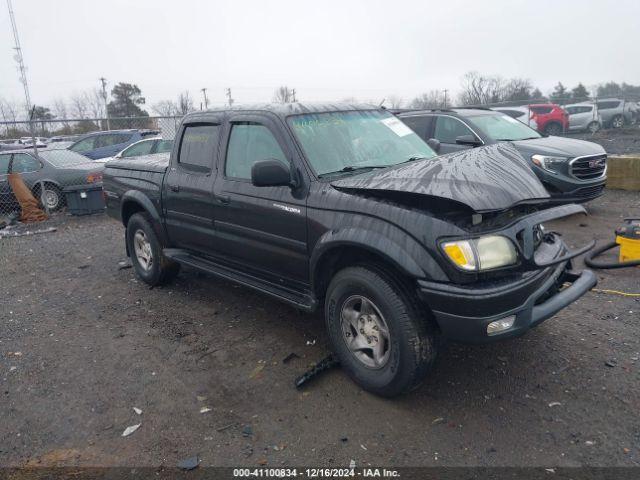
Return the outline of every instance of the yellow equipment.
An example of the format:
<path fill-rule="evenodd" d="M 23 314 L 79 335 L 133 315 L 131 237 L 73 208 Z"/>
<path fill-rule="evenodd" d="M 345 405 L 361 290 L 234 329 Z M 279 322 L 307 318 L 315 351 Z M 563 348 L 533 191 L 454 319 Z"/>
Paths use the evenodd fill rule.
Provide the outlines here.
<path fill-rule="evenodd" d="M 619 261 L 624 262 L 640 260 L 640 219 L 625 219 L 625 224 L 617 229 L 616 230 L 616 243 L 620 246 Z"/>

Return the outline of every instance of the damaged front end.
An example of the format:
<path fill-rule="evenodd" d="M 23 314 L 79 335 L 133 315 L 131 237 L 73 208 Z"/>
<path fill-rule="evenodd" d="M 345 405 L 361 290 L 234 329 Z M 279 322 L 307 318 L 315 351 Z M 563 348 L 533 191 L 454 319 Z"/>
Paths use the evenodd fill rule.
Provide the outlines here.
<path fill-rule="evenodd" d="M 557 233 L 544 231 L 542 223 L 580 213 L 586 213 L 583 207 L 576 205 L 566 205 L 536 212 L 517 219 L 504 227 L 461 238 L 444 237 L 438 240 L 441 246 L 461 244 L 478 245 L 481 238 L 500 238 L 513 246 L 515 260 L 509 264 L 483 270 L 480 261 L 466 271 L 442 249 L 443 266 L 452 282 L 446 283 L 418 280 L 418 288 L 421 299 L 428 304 L 445 336 L 453 340 L 469 343 L 483 343 L 520 335 L 572 303 L 597 284 L 596 276 L 589 269 L 578 272 L 572 270 L 571 260 L 593 248 L 595 241 L 570 251 Z"/>

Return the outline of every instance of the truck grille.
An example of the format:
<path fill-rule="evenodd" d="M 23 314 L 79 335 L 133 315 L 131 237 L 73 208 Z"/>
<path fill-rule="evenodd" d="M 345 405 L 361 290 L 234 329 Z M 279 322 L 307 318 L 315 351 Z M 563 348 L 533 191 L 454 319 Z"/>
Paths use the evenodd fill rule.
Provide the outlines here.
<path fill-rule="evenodd" d="M 577 178 L 583 180 L 589 180 L 598 178 L 604 175 L 606 168 L 607 154 L 601 154 L 599 155 L 594 155 L 574 158 L 570 163 L 570 170 L 572 175 Z"/>

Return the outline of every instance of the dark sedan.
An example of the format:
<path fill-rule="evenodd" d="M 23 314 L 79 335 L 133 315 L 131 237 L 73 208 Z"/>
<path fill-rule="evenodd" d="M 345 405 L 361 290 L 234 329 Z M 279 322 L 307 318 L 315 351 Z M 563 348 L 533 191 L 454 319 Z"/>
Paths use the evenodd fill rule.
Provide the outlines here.
<path fill-rule="evenodd" d="M 440 154 L 444 154 L 501 142 L 510 142 L 530 163 L 531 167 L 551 195 L 559 202 L 582 202 L 591 200 L 601 195 L 605 188 L 607 154 L 601 146 L 595 143 L 575 139 L 553 136 L 544 136 L 523 123 L 503 113 L 481 108 L 454 108 L 446 110 L 410 111 L 398 113 L 400 118 Z"/>
<path fill-rule="evenodd" d="M 65 205 L 64 191 L 67 187 L 101 185 L 104 164 L 93 162 L 80 154 L 66 150 L 49 150 L 41 149 L 36 155 L 32 150 L 4 151 L 0 153 L 0 213 L 6 213 L 17 210 L 19 206 L 8 182 L 8 173 L 20 173 L 26 184 L 32 191 L 37 198 L 41 198 L 51 212 L 57 210 Z M 44 195 L 40 195 L 42 186 L 44 186 Z"/>

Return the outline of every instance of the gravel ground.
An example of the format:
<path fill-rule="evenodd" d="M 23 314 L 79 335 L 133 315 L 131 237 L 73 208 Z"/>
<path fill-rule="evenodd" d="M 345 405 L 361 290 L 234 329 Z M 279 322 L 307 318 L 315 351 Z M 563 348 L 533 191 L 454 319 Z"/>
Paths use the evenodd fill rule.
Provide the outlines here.
<path fill-rule="evenodd" d="M 250 290 L 186 269 L 171 286 L 151 289 L 135 279 L 132 269 L 119 269 L 118 262 L 125 259 L 122 226 L 102 215 L 79 218 L 58 216 L 43 226 L 57 226 L 56 232 L 0 240 L 1 295 L 0 366 L 0 466 L 175 466 L 179 460 L 198 454 L 203 465 L 282 465 L 347 466 L 352 459 L 357 465 L 414 466 L 636 466 L 640 465 L 640 374 L 640 298 L 592 292 L 522 338 L 487 346 L 449 345 L 423 386 L 405 397 L 387 401 L 362 391 L 338 368 L 324 374 L 302 392 L 293 389 L 293 379 L 327 352 L 322 317 L 306 315 Z M 602 198 L 587 205 L 590 216 L 567 219 L 555 226 L 574 245 L 594 237 L 607 242 L 623 216 L 640 216 L 640 194 L 610 191 Z M 640 293 L 639 269 L 599 272 L 600 288 Z M 142 424 L 131 436 L 121 437 L 125 427 Z M 292 352 L 300 356 L 285 364 L 281 361 Z"/>
<path fill-rule="evenodd" d="M 640 154 L 640 125 L 635 125 L 620 129 L 612 129 L 600 130 L 594 134 L 586 133 L 576 133 L 566 134 L 567 137 L 585 140 L 597 143 L 603 146 L 606 152 L 610 154 Z"/>

